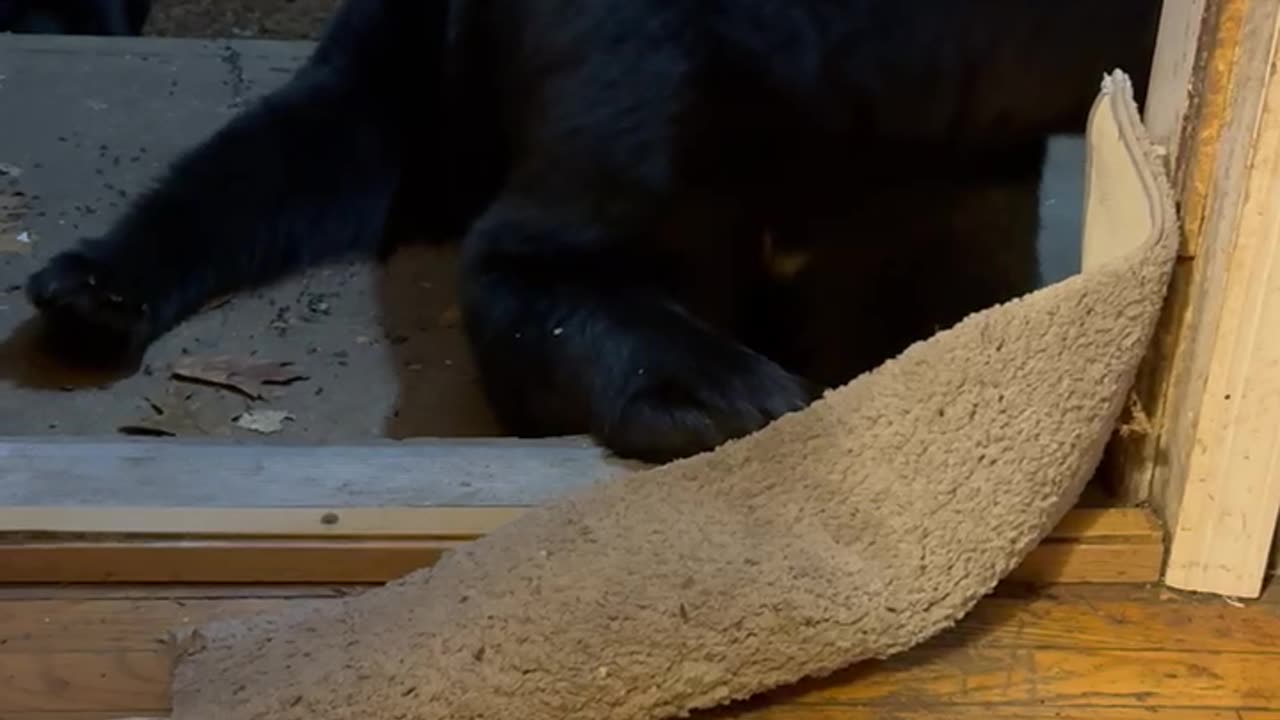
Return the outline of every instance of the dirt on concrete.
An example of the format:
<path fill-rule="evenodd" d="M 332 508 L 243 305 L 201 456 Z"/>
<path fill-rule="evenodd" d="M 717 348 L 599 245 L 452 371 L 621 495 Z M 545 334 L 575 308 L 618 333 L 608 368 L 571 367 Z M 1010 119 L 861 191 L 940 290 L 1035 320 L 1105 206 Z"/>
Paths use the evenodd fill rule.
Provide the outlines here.
<path fill-rule="evenodd" d="M 21 290 L 28 274 L 83 237 L 100 235 L 178 154 L 207 136 L 245 105 L 287 80 L 308 49 L 299 43 L 257 39 L 222 40 L 8 36 L 0 46 L 0 106 L 5 108 L 6 133 L 0 135 L 0 436 L 111 436 L 123 429 L 200 437 L 347 443 L 385 438 L 500 435 L 481 393 L 458 322 L 452 251 L 416 246 L 404 248 L 386 263 L 353 260 L 316 268 L 206 309 L 157 341 L 140 366 L 120 373 L 88 373 L 64 366 L 38 349 L 32 311 Z M 174 375 L 180 365 L 231 363 L 250 365 L 288 363 L 288 375 L 306 377 L 264 388 L 263 397 Z"/>
<path fill-rule="evenodd" d="M 186 435 L 230 436 L 259 442 L 265 436 L 245 426 L 244 415 L 270 411 L 289 415 L 270 438 L 345 444 L 377 438 L 500 435 L 487 406 L 457 320 L 453 255 L 443 250 L 407 247 L 386 263 L 352 262 L 314 269 L 205 311 L 157 341 L 142 367 L 124 376 L 98 378 L 70 372 L 32 348 L 32 311 L 20 291 L 27 274 L 80 238 L 103 232 L 136 194 L 151 185 L 175 156 L 209 134 L 247 104 L 285 81 L 310 50 L 307 44 L 287 41 L 314 39 L 339 0 L 158 0 L 147 38 L 8 37 L 0 47 L 0 102 L 5 108 L 6 133 L 0 136 L 0 435 L 112 435 L 127 426 L 160 424 Z M 1078 265 L 1083 156 L 1077 139 L 1054 143 L 1045 189 L 1043 254 L 1046 283 L 1074 273 Z M 244 394 L 173 378 L 175 363 L 226 357 L 252 362 L 294 362 L 308 378 L 273 390 L 271 399 L 247 399 Z"/>
<path fill-rule="evenodd" d="M 152 15 L 145 30 L 146 35 L 166 37 L 205 38 L 249 38 L 295 40 L 307 40 L 316 38 L 337 5 L 339 0 L 156 0 Z"/>

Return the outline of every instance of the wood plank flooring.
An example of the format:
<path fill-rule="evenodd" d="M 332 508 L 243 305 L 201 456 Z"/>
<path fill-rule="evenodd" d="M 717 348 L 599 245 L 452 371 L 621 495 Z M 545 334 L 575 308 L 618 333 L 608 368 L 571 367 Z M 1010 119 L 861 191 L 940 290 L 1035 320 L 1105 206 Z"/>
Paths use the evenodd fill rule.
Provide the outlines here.
<path fill-rule="evenodd" d="M 1280 592 L 1273 589 L 1259 602 L 1240 604 L 1147 586 L 1078 585 L 1029 588 L 1006 584 L 957 627 L 920 648 L 887 661 L 863 664 L 829 678 L 778 691 L 748 704 L 707 714 L 703 718 L 751 720 L 1212 720 L 1280 720 Z M 361 591 L 359 587 L 319 586 L 14 586 L 0 587 L 0 720 L 94 720 L 166 713 L 169 670 L 164 637 L 172 626 L 273 609 L 294 598 L 331 596 Z"/>

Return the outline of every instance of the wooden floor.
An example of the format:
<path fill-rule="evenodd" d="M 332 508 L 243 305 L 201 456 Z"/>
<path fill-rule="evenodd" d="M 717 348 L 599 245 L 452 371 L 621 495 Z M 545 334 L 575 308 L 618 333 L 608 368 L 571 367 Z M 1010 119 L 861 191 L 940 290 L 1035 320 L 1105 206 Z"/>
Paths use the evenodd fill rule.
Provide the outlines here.
<path fill-rule="evenodd" d="M 1003 587 L 958 627 L 921 648 L 890 661 L 857 667 L 834 678 L 774 694 L 766 701 L 715 716 L 759 720 L 1039 720 L 1280 720 L 1280 592 L 1272 590 L 1262 601 L 1240 605 L 1218 598 L 1196 597 L 1148 586 L 1065 585 L 1033 590 Z M 218 616 L 270 609 L 295 598 L 359 592 L 360 587 L 207 586 L 93 587 L 14 586 L 0 589 L 0 720 L 84 720 L 165 714 L 169 669 L 163 640 L 168 627 Z"/>

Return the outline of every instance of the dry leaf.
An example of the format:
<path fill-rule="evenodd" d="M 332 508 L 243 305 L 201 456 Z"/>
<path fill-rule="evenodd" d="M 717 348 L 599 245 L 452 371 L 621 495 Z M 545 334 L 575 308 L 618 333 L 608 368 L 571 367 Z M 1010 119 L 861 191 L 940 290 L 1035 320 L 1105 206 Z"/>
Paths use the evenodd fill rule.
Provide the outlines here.
<path fill-rule="evenodd" d="M 159 399 L 145 398 L 153 411 L 152 415 L 118 428 L 121 433 L 132 435 L 161 436 L 202 436 L 211 434 L 199 416 L 200 405 L 191 393 L 175 392 L 171 389 L 165 396 Z"/>
<path fill-rule="evenodd" d="M 224 306 L 228 304 L 234 299 L 235 295 L 233 294 L 227 294 L 215 298 L 207 302 L 201 307 L 200 312 L 207 312 Z"/>
<path fill-rule="evenodd" d="M 264 434 L 270 434 L 282 431 L 285 421 L 297 419 L 289 411 L 260 409 L 262 410 L 248 410 L 232 419 L 234 424 L 246 429 Z"/>
<path fill-rule="evenodd" d="M 210 384 L 238 391 L 253 399 L 266 399 L 269 393 L 267 385 L 286 385 L 309 377 L 289 361 L 271 362 L 258 362 L 251 359 L 229 356 L 205 357 L 185 357 L 174 363 L 172 375 L 180 379 Z"/>

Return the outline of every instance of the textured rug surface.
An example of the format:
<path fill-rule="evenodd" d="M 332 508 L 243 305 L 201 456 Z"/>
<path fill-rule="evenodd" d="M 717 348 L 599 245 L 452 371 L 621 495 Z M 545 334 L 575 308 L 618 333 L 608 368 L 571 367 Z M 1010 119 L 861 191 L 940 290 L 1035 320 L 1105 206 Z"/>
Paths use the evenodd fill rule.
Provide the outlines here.
<path fill-rule="evenodd" d="M 1119 73 L 1106 78 L 1089 128 L 1092 169 L 1091 206 L 1140 210 L 1101 215 L 1124 218 L 1122 226 L 1094 230 L 1112 249 L 1106 262 L 1066 281 L 973 316 L 758 433 L 698 457 L 598 484 L 539 508 L 449 555 L 432 567 L 355 598 L 296 605 L 282 614 L 215 623 L 184 635 L 172 693 L 176 720 L 633 720 L 675 717 L 906 649 L 953 625 L 1022 560 L 1078 499 L 1115 424 L 1161 306 L 1177 242 L 1169 191 L 1137 120 L 1127 79 Z"/>

